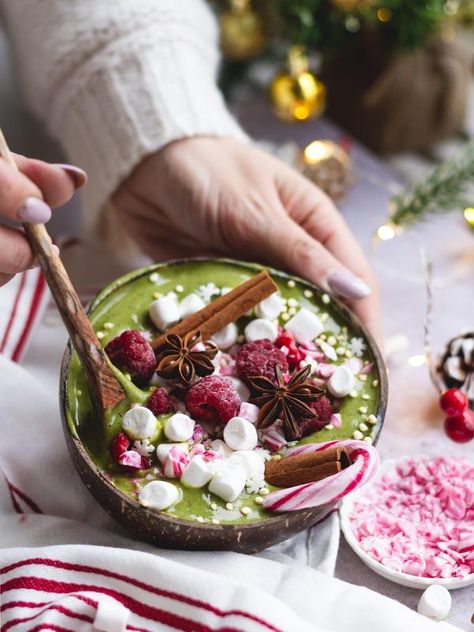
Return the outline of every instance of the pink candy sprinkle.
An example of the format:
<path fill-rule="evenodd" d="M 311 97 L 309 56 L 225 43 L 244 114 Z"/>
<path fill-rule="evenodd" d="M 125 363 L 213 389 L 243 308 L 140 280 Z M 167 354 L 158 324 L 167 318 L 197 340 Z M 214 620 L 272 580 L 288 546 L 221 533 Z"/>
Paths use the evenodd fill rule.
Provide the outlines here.
<path fill-rule="evenodd" d="M 441 457 L 430 460 L 407 459 L 376 481 L 355 501 L 349 517 L 354 534 L 365 552 L 389 568 L 412 575 L 435 578 L 461 578 L 474 572 L 474 466 L 464 459 L 449 457 Z"/>

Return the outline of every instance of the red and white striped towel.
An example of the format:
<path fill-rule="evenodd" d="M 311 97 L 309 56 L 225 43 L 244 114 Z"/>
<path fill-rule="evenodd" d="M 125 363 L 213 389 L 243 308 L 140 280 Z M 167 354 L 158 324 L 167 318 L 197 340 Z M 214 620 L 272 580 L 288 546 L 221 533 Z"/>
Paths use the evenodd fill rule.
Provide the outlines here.
<path fill-rule="evenodd" d="M 40 321 L 48 304 L 50 296 L 43 274 L 38 267 L 17 275 L 8 283 L 0 288 L 0 353 L 16 362 L 20 361 L 34 332 L 37 325 Z"/>

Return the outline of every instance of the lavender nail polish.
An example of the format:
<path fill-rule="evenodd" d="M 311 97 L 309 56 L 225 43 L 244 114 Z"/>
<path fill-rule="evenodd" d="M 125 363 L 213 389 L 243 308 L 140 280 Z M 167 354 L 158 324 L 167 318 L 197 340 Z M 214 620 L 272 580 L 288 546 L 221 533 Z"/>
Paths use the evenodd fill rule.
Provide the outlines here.
<path fill-rule="evenodd" d="M 348 299 L 359 299 L 367 297 L 371 292 L 369 286 L 357 276 L 346 270 L 340 269 L 330 273 L 327 278 L 327 283 L 331 291 L 341 297 Z"/>
<path fill-rule="evenodd" d="M 24 201 L 17 211 L 17 219 L 22 222 L 38 224 L 47 222 L 51 217 L 52 212 L 49 206 L 39 198 L 29 197 L 24 200 Z"/>
<path fill-rule="evenodd" d="M 63 169 L 70 176 L 74 183 L 75 188 L 78 189 L 82 188 L 87 182 L 88 177 L 85 171 L 73 165 L 67 164 L 62 164 L 58 163 L 53 165 L 54 166 Z"/>

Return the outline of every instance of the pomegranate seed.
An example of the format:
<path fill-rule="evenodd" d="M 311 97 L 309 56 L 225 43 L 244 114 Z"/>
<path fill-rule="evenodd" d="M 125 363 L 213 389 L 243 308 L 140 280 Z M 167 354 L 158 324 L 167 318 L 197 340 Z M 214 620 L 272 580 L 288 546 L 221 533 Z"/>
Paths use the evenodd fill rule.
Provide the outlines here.
<path fill-rule="evenodd" d="M 290 346 L 294 346 L 295 342 L 293 337 L 290 334 L 286 333 L 281 333 L 276 339 L 274 344 L 279 348 L 285 346 L 289 348 Z"/>
<path fill-rule="evenodd" d="M 445 420 L 444 425 L 445 431 L 449 438 L 458 443 L 464 443 L 474 439 L 474 413 L 468 409 L 462 413 L 456 415 L 448 416 Z"/>
<path fill-rule="evenodd" d="M 439 400 L 440 406 L 443 412 L 450 416 L 454 416 L 463 413 L 467 409 L 468 403 L 467 396 L 461 391 L 455 388 L 451 388 L 442 393 Z"/>

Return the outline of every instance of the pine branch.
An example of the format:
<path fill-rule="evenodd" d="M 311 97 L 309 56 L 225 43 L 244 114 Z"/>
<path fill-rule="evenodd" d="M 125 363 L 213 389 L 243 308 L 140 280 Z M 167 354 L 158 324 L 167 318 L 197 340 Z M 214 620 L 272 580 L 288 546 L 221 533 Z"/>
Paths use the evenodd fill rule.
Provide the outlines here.
<path fill-rule="evenodd" d="M 474 141 L 466 144 L 462 151 L 452 158 L 439 165 L 424 178 L 415 183 L 406 191 L 393 197 L 390 202 L 390 223 L 399 226 L 406 226 L 424 220 L 431 213 L 439 213 L 458 209 L 470 204 L 466 198 L 467 190 L 470 183 L 474 183 Z"/>

